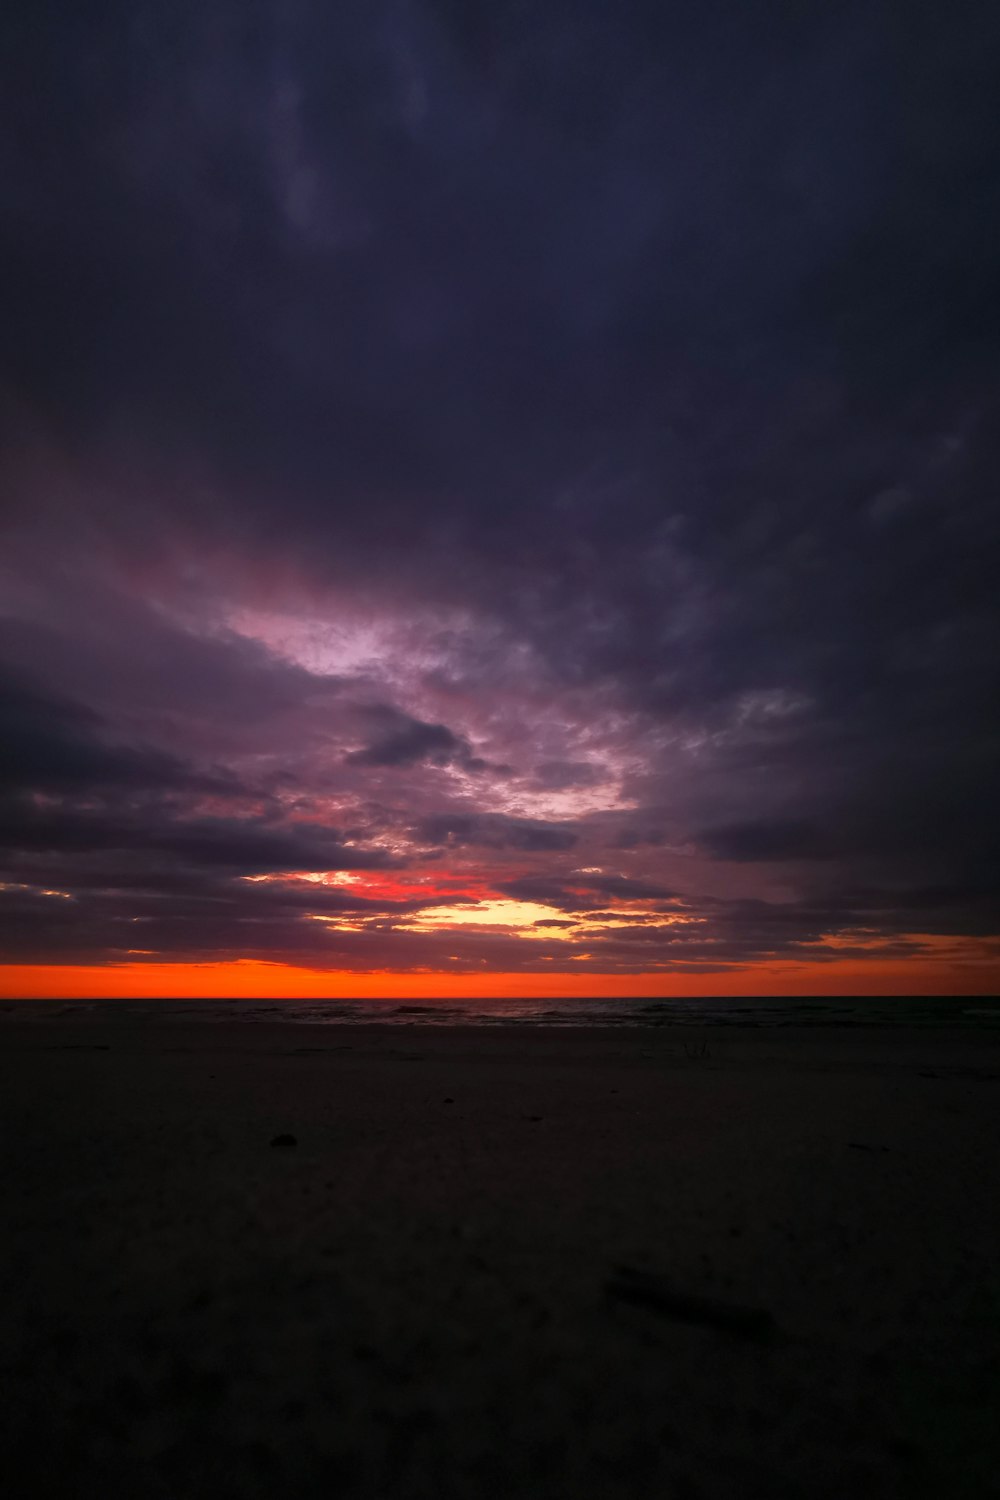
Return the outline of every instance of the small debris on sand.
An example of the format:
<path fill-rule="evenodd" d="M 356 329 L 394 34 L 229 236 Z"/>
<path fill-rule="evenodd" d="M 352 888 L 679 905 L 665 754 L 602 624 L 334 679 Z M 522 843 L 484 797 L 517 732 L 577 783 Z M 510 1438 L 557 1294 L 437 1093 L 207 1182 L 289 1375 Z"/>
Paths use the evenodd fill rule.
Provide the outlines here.
<path fill-rule="evenodd" d="M 72 1043 L 61 1043 L 46 1046 L 43 1050 L 54 1051 L 100 1052 L 111 1051 L 110 1044 Z"/>
<path fill-rule="evenodd" d="M 777 1326 L 771 1314 L 766 1310 L 679 1292 L 674 1289 L 667 1278 L 660 1274 L 619 1265 L 605 1284 L 605 1291 L 608 1296 L 646 1308 L 678 1321 L 708 1326 L 733 1335 L 758 1342 L 768 1342 L 776 1336 Z"/>

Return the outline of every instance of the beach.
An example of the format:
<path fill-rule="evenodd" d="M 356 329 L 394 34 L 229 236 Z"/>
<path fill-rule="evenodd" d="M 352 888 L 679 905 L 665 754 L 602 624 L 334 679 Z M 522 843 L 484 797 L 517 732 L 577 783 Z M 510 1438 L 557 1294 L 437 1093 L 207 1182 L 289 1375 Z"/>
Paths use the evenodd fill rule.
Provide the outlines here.
<path fill-rule="evenodd" d="M 214 1496 L 586 1497 L 981 1496 L 999 1492 L 1000 1280 L 996 1267 L 1000 1034 L 955 1028 L 409 1027 L 49 1018 L 0 1022 L 1 1467 L 8 1496 Z"/>

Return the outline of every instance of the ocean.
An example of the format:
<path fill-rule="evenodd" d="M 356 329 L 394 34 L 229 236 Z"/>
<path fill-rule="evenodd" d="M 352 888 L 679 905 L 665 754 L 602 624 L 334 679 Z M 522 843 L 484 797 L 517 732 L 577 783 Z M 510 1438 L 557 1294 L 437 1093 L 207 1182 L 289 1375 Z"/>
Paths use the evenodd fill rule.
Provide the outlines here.
<path fill-rule="evenodd" d="M 441 1026 L 652 1027 L 667 1026 L 769 1028 L 786 1026 L 889 1027 L 947 1026 L 973 1029 L 1000 1028 L 1000 997 L 901 996 L 887 997 L 687 998 L 525 998 L 405 1001 L 361 999 L 272 999 L 12 1000 L 0 1002 L 0 1020 L 39 1022 L 72 1019 L 106 1022 L 287 1022 L 309 1025 L 342 1025 L 377 1024 L 401 1027 Z"/>

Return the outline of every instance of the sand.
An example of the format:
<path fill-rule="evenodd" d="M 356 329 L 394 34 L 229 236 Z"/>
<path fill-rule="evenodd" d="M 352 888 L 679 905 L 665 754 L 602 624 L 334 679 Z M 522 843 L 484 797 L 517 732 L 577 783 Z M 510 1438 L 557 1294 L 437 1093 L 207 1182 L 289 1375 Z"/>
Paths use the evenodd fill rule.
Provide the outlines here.
<path fill-rule="evenodd" d="M 592 1497 L 979 1496 L 998 1493 L 1000 1396 L 997 1168 L 1000 1127 L 1000 1037 L 929 1031 L 570 1030 L 49 1022 L 0 1024 L 2 1247 L 0 1474 L 6 1496 L 213 1496 Z"/>

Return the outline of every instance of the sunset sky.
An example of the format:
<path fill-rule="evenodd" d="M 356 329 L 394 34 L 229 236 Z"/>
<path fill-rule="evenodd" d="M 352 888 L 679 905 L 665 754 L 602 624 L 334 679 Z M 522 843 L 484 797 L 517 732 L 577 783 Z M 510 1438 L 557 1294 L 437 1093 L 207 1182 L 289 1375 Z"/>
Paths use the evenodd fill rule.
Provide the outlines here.
<path fill-rule="evenodd" d="M 995 89 L 1000 7 L 845 3 L 455 0 L 182 0 L 90 6 L 40 0 L 0 23 L 0 185 L 0 995 L 660 995 L 996 991 L 1000 977 L 1000 652 L 997 474 L 1000 457 L 1000 157 Z"/>

